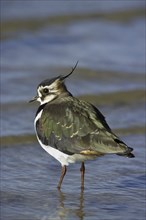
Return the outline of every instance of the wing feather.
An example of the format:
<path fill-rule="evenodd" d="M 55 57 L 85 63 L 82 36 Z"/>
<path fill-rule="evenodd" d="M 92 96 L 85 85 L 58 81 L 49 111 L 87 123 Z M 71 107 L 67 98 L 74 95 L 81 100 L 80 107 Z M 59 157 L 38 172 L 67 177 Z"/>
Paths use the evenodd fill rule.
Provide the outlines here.
<path fill-rule="evenodd" d="M 45 107 L 42 114 L 41 119 L 39 119 L 39 127 L 41 131 L 41 135 L 42 139 L 46 140 L 50 143 L 56 148 L 60 150 L 65 153 L 74 154 L 74 153 L 91 152 L 91 153 L 95 152 L 100 154 L 111 153 L 120 153 L 124 152 L 128 148 L 122 141 L 122 144 L 114 140 L 119 138 L 116 135 L 115 136 L 106 122 L 104 116 L 100 113 L 98 109 L 88 103 L 79 100 L 72 97 L 70 100 L 59 102 L 61 103 L 54 102 L 47 105 Z"/>

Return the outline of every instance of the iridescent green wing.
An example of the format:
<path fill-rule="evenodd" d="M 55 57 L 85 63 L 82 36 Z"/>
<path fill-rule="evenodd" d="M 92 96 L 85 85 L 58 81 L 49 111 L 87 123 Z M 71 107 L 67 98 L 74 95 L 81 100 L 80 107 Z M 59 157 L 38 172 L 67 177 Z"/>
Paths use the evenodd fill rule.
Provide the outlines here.
<path fill-rule="evenodd" d="M 93 106 L 85 102 L 74 99 L 67 102 L 63 102 L 50 104 L 45 106 L 42 116 L 40 121 L 41 135 L 45 141 L 48 141 L 48 144 L 66 153 L 70 154 L 77 153 L 98 154 L 123 152 L 125 150 L 125 146 L 121 148 L 121 146 L 113 139 L 117 138 L 111 131 L 105 120 L 103 115 Z"/>
<path fill-rule="evenodd" d="M 44 108 L 43 113 L 40 120 L 39 121 L 39 130 L 41 130 L 41 134 L 40 134 L 43 138 L 44 139 L 48 139 L 49 143 L 53 138 L 55 144 L 57 148 L 63 148 L 67 145 L 72 146 L 77 145 L 78 149 L 78 153 L 82 148 L 82 138 L 86 136 L 96 129 L 96 125 L 93 124 L 91 120 L 90 120 L 86 111 L 83 111 L 80 105 L 78 106 L 73 102 L 64 102 L 59 104 L 52 104 L 48 105 Z"/>

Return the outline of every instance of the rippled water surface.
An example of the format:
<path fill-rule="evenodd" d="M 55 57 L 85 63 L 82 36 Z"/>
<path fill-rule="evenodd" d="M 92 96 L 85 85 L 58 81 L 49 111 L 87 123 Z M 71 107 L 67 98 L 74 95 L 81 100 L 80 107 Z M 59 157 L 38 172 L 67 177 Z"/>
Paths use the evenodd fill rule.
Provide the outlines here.
<path fill-rule="evenodd" d="M 145 220 L 145 198 L 146 194 L 145 183 L 145 99 L 145 32 L 144 1 L 110 1 L 110 4 L 104 1 L 83 1 L 69 1 L 20 1 L 2 1 L 1 57 L 1 155 L 1 219 L 8 220 L 63 220 L 67 219 L 72 220 Z M 34 135 L 33 120 L 38 104 L 28 104 L 29 100 L 35 95 L 37 84 L 44 79 L 68 73 L 77 61 L 79 60 L 78 66 L 74 73 L 66 82 L 69 89 L 73 94 L 96 105 L 103 113 L 112 129 L 130 146 L 134 148 L 135 159 L 131 159 L 110 155 L 86 162 L 85 189 L 82 193 L 80 189 L 80 163 L 69 165 L 62 187 L 62 191 L 58 191 L 56 187 L 59 179 L 61 167 L 59 163 L 45 152 L 38 144 Z"/>

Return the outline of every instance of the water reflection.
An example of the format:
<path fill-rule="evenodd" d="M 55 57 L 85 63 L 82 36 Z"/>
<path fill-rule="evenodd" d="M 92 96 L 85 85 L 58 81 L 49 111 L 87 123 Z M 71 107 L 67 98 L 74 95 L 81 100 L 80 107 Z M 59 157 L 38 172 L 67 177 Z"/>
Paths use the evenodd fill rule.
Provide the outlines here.
<path fill-rule="evenodd" d="M 84 191 L 82 190 L 81 189 L 80 194 L 66 193 L 65 193 L 60 190 L 59 189 L 56 195 L 57 198 L 55 199 L 59 202 L 57 207 L 57 204 L 56 207 L 56 212 L 54 213 L 49 213 L 47 217 L 46 215 L 41 218 L 41 220 L 50 220 L 62 219 L 60 220 L 69 219 L 70 217 L 74 217 L 74 218 L 79 220 L 83 220 L 85 215 L 84 208 Z M 52 212 L 54 211 L 53 209 Z"/>
<path fill-rule="evenodd" d="M 58 191 L 56 188 L 56 184 L 60 170 L 57 171 L 58 167 L 51 157 L 49 163 L 52 169 L 48 169 L 47 155 L 42 153 L 40 147 L 26 145 L 14 147 L 11 146 L 2 148 L 2 159 L 1 163 L 2 167 L 2 181 L 1 185 L 3 190 L 2 193 L 2 215 L 3 219 L 11 220 L 14 219 L 20 219 L 43 220 L 62 220 L 71 219 L 76 220 L 95 219 L 104 220 L 106 219 L 130 219 L 135 220 L 139 219 L 144 220 L 143 216 L 145 208 L 144 205 L 144 154 L 143 135 L 140 136 L 136 135 L 135 136 L 127 137 L 127 139 L 131 140 L 130 145 L 135 148 L 137 157 L 132 161 L 110 156 L 100 160 L 88 163 L 88 171 L 86 174 L 86 187 L 84 192 L 79 189 L 79 172 L 77 175 L 78 166 L 71 168 L 71 173 L 64 182 L 62 191 Z M 48 173 L 49 175 L 49 182 L 48 179 Z M 138 146 L 137 150 L 135 146 Z"/>
<path fill-rule="evenodd" d="M 63 219 L 69 215 L 69 217 L 71 213 L 77 217 L 77 219 L 82 220 L 84 219 L 84 192 L 82 189 L 80 192 L 79 197 L 77 197 L 72 194 L 68 196 L 68 195 L 59 190 L 58 192 L 59 202 L 60 202 L 59 213 L 60 218 Z"/>
<path fill-rule="evenodd" d="M 127 23 L 123 15 L 123 22 L 119 22 L 120 14 L 115 11 L 117 15 L 113 21 L 106 19 L 89 19 L 82 14 L 79 21 L 73 11 L 89 10 L 89 4 L 81 8 L 76 7 L 76 0 L 74 9 L 68 5 L 69 9 L 63 7 L 66 12 L 72 12 L 70 18 L 72 22 L 65 23 L 56 17 L 61 9 L 61 5 L 54 3 L 56 12 L 55 16 L 52 3 L 50 7 L 42 6 L 43 2 L 36 7 L 36 1 L 29 1 L 32 6 L 28 9 L 28 3 L 18 2 L 5 6 L 4 17 L 14 21 L 16 28 L 9 23 L 4 29 L 2 45 L 2 83 L 3 87 L 2 92 L 2 128 L 1 135 L 9 137 L 7 142 L 3 139 L 3 145 L 1 157 L 2 177 L 1 185 L 2 191 L 2 202 L 1 217 L 8 220 L 17 219 L 46 220 L 72 220 L 97 219 L 101 220 L 110 219 L 130 219 L 135 220 L 139 219 L 144 220 L 145 207 L 144 203 L 145 199 L 144 178 L 144 158 L 145 152 L 144 120 L 144 82 L 145 62 L 144 56 L 145 28 L 145 20 L 142 15 L 134 18 L 134 14 L 139 14 L 139 10 L 134 12 L 126 13 L 132 20 Z M 52 166 L 52 159 L 49 160 L 51 169 L 48 170 L 48 156 L 29 136 L 33 131 L 33 122 L 35 106 L 28 107 L 25 103 L 33 94 L 33 88 L 43 79 L 51 77 L 55 74 L 65 74 L 77 59 L 81 60 L 77 72 L 67 84 L 75 96 L 85 94 L 88 101 L 98 105 L 106 116 L 112 128 L 122 129 L 125 141 L 135 149 L 136 157 L 133 161 L 127 161 L 117 157 L 111 157 L 88 164 L 88 172 L 86 176 L 87 189 L 83 192 L 76 188 L 75 179 L 71 179 L 77 174 L 73 168 L 70 183 L 64 182 L 64 192 L 55 190 L 54 180 L 58 178 L 56 171 L 56 165 Z M 44 20 L 46 10 L 51 10 L 57 22 L 44 28 L 37 22 L 43 12 Z M 36 31 L 27 28 L 30 24 L 37 25 L 41 28 Z M 16 18 L 15 13 L 19 14 L 22 19 L 27 20 L 27 24 Z M 105 5 L 107 9 L 115 7 L 115 2 Z M 118 3 L 119 8 L 127 8 Z M 32 19 L 33 14 L 37 14 L 36 18 Z M 103 7 L 104 15 L 107 12 Z M 49 185 L 48 182 L 48 173 L 49 171 Z M 90 6 L 91 15 L 93 11 Z"/>

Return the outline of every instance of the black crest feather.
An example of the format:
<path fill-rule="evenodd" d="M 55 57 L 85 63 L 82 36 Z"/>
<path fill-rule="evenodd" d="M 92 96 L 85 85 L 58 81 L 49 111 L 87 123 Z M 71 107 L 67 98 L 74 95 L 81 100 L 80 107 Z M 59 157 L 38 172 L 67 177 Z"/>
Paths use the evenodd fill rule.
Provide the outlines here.
<path fill-rule="evenodd" d="M 60 79 L 63 80 L 68 77 L 73 73 L 77 66 L 79 61 L 77 61 L 75 65 L 72 69 L 70 73 L 65 76 L 61 76 Z"/>

